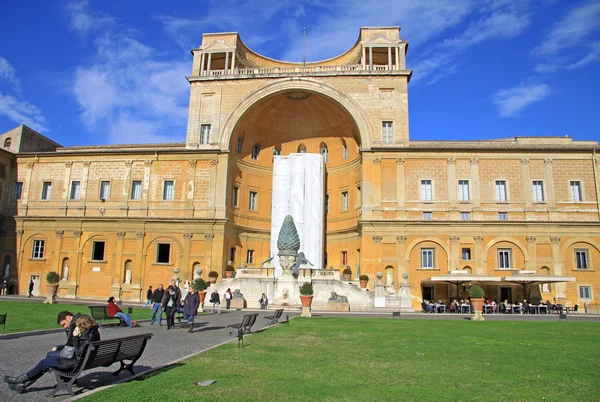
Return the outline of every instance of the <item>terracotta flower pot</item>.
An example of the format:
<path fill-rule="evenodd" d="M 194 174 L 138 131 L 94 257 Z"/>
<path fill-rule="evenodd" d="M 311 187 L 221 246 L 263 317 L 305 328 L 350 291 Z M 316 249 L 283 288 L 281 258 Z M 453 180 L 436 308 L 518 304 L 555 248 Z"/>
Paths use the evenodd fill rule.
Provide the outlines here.
<path fill-rule="evenodd" d="M 56 297 L 58 290 L 59 284 L 47 284 L 47 297 L 44 303 L 49 304 L 51 304 L 55 302 Z"/>
<path fill-rule="evenodd" d="M 201 291 L 200 293 L 199 291 L 199 296 L 200 302 L 201 304 L 205 304 L 204 303 L 206 296 L 207 292 L 205 291 Z"/>
<path fill-rule="evenodd" d="M 312 302 L 313 298 L 313 295 L 305 296 L 307 295 L 300 295 L 301 300 L 302 304 L 302 307 L 311 307 Z"/>
<path fill-rule="evenodd" d="M 484 319 L 482 315 L 483 304 L 484 304 L 485 299 L 483 298 L 471 298 L 471 305 L 473 310 L 474 316 L 470 319 L 477 321 L 483 321 Z"/>
<path fill-rule="evenodd" d="M 364 289 L 367 287 L 368 281 L 366 281 L 360 280 L 360 287 Z"/>

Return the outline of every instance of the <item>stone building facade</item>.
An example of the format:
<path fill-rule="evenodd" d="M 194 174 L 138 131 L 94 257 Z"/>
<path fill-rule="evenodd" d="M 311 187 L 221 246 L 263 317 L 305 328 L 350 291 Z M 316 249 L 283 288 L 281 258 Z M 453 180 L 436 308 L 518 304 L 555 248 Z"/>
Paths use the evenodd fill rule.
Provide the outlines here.
<path fill-rule="evenodd" d="M 274 60 L 257 54 L 244 45 L 237 33 L 204 34 L 201 46 L 193 51 L 186 143 L 69 147 L 18 151 L 9 188 L 21 187 L 20 198 L 3 196 L 3 209 L 15 212 L 15 245 L 4 244 L 1 258 L 9 257 L 19 265 L 13 279 L 19 293 L 26 294 L 30 278 L 55 270 L 64 277 L 60 289 L 62 296 L 103 299 L 112 294 L 126 300 L 140 300 L 147 286 L 169 281 L 176 267 L 182 280 L 191 279 L 196 267 L 201 266 L 204 278 L 213 269 L 222 277 L 228 260 L 237 266 L 258 267 L 269 255 L 273 156 L 299 152 L 322 153 L 326 159 L 325 267 L 348 268 L 369 276 L 371 289 L 380 270 L 396 289 L 406 272 L 416 307 L 422 298 L 447 299 L 459 296 L 451 285 L 430 285 L 426 278 L 456 269 L 501 277 L 520 270 L 576 277 L 577 282 L 540 287 L 542 299 L 566 299 L 574 304 L 597 300 L 600 280 L 594 264 L 600 261 L 600 164 L 597 141 L 574 141 L 568 137 L 518 137 L 485 141 L 410 141 L 408 117 L 408 85 L 413 71 L 406 69 L 407 43 L 399 37 L 398 27 L 361 28 L 357 43 L 342 55 L 320 62 L 292 63 Z M 520 286 L 486 287 L 489 299 L 523 298 Z"/>

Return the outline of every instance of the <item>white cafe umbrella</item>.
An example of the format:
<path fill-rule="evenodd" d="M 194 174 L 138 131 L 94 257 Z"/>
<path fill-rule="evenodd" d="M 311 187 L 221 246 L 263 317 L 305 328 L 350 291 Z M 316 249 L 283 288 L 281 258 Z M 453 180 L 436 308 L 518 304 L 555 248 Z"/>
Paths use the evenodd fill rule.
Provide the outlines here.
<path fill-rule="evenodd" d="M 486 275 L 472 274 L 466 271 L 458 270 L 452 270 L 449 274 L 443 275 L 433 276 L 423 281 L 427 283 L 439 283 L 443 282 L 446 283 L 455 284 L 457 289 L 457 298 L 459 293 L 459 285 L 467 283 L 475 282 L 484 283 L 499 282 L 503 279 L 500 277 L 490 276 Z"/>
<path fill-rule="evenodd" d="M 576 282 L 576 277 L 567 276 L 545 275 L 537 274 L 533 271 L 517 271 L 519 272 L 511 276 L 507 276 L 502 279 L 506 282 L 510 282 L 523 285 L 523 294 L 526 298 L 526 289 L 527 285 L 534 284 L 558 283 L 567 282 Z"/>

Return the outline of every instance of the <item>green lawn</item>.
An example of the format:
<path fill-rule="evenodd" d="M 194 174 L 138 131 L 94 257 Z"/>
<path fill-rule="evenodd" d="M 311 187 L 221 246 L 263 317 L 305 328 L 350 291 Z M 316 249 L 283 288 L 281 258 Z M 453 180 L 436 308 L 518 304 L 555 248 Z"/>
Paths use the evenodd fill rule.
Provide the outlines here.
<path fill-rule="evenodd" d="M 513 401 L 518 400 L 587 401 L 600 400 L 600 324 L 565 322 L 491 322 L 329 318 L 299 319 L 264 332 L 247 336 L 245 348 L 238 350 L 236 343 L 227 344 L 186 361 L 180 366 L 162 371 L 90 396 L 86 399 L 92 401 L 118 400 L 123 401 L 153 400 L 252 401 L 344 400 L 349 401 L 380 400 L 457 401 Z M 209 387 L 198 387 L 193 384 L 210 379 L 218 381 Z"/>
<path fill-rule="evenodd" d="M 58 313 L 65 310 L 75 313 L 90 314 L 87 305 L 60 304 L 54 304 L 50 305 L 37 302 L 0 301 L 0 314 L 7 314 L 6 333 L 29 331 L 44 329 L 60 328 L 56 322 Z M 132 317 L 137 320 L 151 318 L 151 309 L 134 308 Z M 3 333 L 3 327 L 0 326 L 0 333 Z M 127 312 L 126 308 L 123 309 Z"/>

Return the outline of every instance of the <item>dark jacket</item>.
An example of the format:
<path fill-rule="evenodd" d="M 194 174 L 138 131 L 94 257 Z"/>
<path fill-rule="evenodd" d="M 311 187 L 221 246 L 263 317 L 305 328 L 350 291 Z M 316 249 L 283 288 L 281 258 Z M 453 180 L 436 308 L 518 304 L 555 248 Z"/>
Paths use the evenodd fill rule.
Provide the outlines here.
<path fill-rule="evenodd" d="M 150 289 L 148 289 L 147 294 L 147 299 L 151 299 L 153 294 L 152 290 Z"/>
<path fill-rule="evenodd" d="M 66 329 L 67 337 L 67 339 L 66 344 L 60 347 L 57 347 L 57 351 L 61 349 L 65 346 L 70 346 L 70 347 L 74 346 L 73 332 L 75 329 L 76 325 L 76 321 L 81 315 L 82 314 L 78 313 L 73 316 L 68 329 Z"/>
<path fill-rule="evenodd" d="M 210 302 L 213 303 L 219 303 L 220 305 L 220 296 L 218 292 L 214 291 L 211 295 Z"/>
<path fill-rule="evenodd" d="M 160 289 L 156 289 L 153 293 L 151 298 L 154 303 L 161 303 L 165 293 L 165 289 L 159 290 Z"/>
<path fill-rule="evenodd" d="M 177 309 L 181 306 L 181 293 L 179 289 L 180 288 L 175 288 L 174 291 L 174 295 L 171 296 L 168 291 L 165 291 L 162 300 L 162 308 L 166 310 L 170 297 L 171 299 L 172 297 L 174 302 L 173 307 Z"/>
<path fill-rule="evenodd" d="M 78 336 L 73 337 L 75 351 L 73 359 L 59 358 L 57 366 L 63 369 L 73 368 L 76 364 L 83 356 L 87 346 L 92 342 L 100 341 L 100 335 L 98 331 L 98 326 L 92 326 L 83 333 Z"/>
<path fill-rule="evenodd" d="M 188 293 L 184 301 L 184 313 L 186 316 L 193 315 L 191 316 L 195 316 L 197 315 L 197 311 L 199 307 L 200 301 L 199 295 L 196 291 L 195 293 Z"/>

